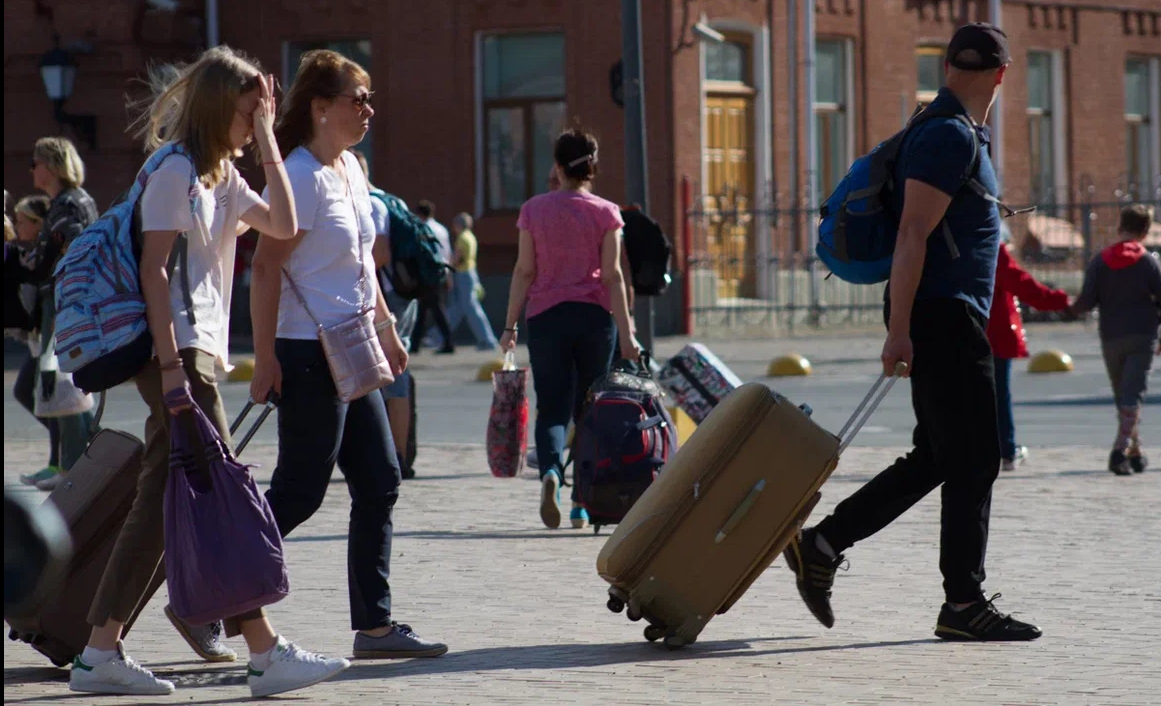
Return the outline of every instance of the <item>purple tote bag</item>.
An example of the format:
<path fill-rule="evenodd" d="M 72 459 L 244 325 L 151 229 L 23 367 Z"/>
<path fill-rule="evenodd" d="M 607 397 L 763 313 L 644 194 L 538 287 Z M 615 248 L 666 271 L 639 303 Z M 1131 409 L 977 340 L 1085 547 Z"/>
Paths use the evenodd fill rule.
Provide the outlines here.
<path fill-rule="evenodd" d="M 200 625 L 214 622 L 280 601 L 290 593 L 280 533 L 271 509 L 246 467 L 236 461 L 204 413 L 196 405 L 178 415 L 171 422 L 170 470 L 164 500 L 165 564 L 171 606 L 176 615 L 190 624 Z"/>

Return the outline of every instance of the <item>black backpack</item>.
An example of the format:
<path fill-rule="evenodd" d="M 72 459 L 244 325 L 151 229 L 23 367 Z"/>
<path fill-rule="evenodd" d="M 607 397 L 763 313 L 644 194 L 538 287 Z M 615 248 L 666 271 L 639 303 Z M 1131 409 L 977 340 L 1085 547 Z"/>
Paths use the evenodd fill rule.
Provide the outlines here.
<path fill-rule="evenodd" d="M 658 223 L 633 205 L 622 209 L 621 214 L 625 224 L 623 231 L 623 242 L 630 264 L 632 284 L 635 294 L 646 296 L 658 296 L 666 291 L 671 281 L 670 264 L 672 245 Z"/>

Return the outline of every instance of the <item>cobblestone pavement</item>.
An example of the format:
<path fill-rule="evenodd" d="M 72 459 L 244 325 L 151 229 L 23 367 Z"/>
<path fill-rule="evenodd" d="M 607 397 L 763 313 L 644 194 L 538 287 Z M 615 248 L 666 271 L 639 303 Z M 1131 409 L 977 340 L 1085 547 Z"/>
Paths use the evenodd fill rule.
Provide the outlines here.
<path fill-rule="evenodd" d="M 406 483 L 397 511 L 392 580 L 397 618 L 452 646 L 443 659 L 358 663 L 334 681 L 284 698 L 305 704 L 901 704 L 1156 704 L 1161 702 L 1161 523 L 1157 518 L 1161 473 L 1118 479 L 1104 471 L 1102 448 L 1037 449 L 1030 464 L 1000 479 L 995 493 L 987 589 L 1005 592 L 999 605 L 1041 625 L 1046 637 L 1032 644 L 968 645 L 939 642 L 931 633 L 941 600 L 938 554 L 938 493 L 924 500 L 891 527 L 847 553 L 852 566 L 836 580 L 836 627 L 826 631 L 805 611 L 782 560 L 776 563 L 729 613 L 712 621 L 697 644 L 676 653 L 642 640 L 641 627 L 605 609 L 605 585 L 593 571 L 601 540 L 586 531 L 546 531 L 537 520 L 537 485 L 529 479 L 500 480 L 489 477 L 479 445 L 432 445 L 421 448 L 418 479 Z M 247 698 L 244 663 L 209 666 L 196 661 L 161 614 L 166 592 L 160 591 L 126 641 L 133 654 L 180 688 L 167 698 L 81 697 L 67 691 L 67 672 L 55 669 L 26 646 L 6 642 L 4 653 L 4 702 L 25 704 L 228 703 Z M 338 475 L 318 514 L 287 541 L 293 594 L 270 612 L 278 629 L 310 650 L 350 655 L 344 550 L 349 498 Z M 897 454 L 899 449 L 853 448 L 825 490 L 815 521 Z M 15 482 L 15 471 L 40 459 L 43 441 L 5 442 L 5 483 Z M 255 472 L 260 482 L 268 481 L 275 449 L 267 444 L 249 448 L 245 460 L 264 464 Z"/>

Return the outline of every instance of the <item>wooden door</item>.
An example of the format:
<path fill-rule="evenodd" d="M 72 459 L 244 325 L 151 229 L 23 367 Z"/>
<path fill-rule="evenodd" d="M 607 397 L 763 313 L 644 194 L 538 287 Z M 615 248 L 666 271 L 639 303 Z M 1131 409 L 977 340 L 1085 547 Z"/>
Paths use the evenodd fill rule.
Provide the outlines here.
<path fill-rule="evenodd" d="M 724 298 L 751 297 L 755 294 L 755 255 L 752 212 L 753 204 L 753 128 L 754 102 L 752 91 L 734 91 L 728 94 L 708 94 L 705 101 L 707 141 L 704 151 L 707 181 L 704 193 L 706 210 L 709 215 L 704 226 L 707 254 L 715 264 L 718 286 L 718 296 Z"/>

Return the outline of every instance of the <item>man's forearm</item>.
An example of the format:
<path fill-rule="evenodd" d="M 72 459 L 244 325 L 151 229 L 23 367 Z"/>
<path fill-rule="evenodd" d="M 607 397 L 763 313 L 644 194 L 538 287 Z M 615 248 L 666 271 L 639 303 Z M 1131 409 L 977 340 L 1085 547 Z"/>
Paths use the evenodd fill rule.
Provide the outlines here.
<path fill-rule="evenodd" d="M 893 258 L 889 284 L 890 312 L 890 332 L 906 334 L 910 332 L 910 321 L 915 297 L 922 275 L 926 252 L 927 238 L 919 234 L 900 232 Z"/>

